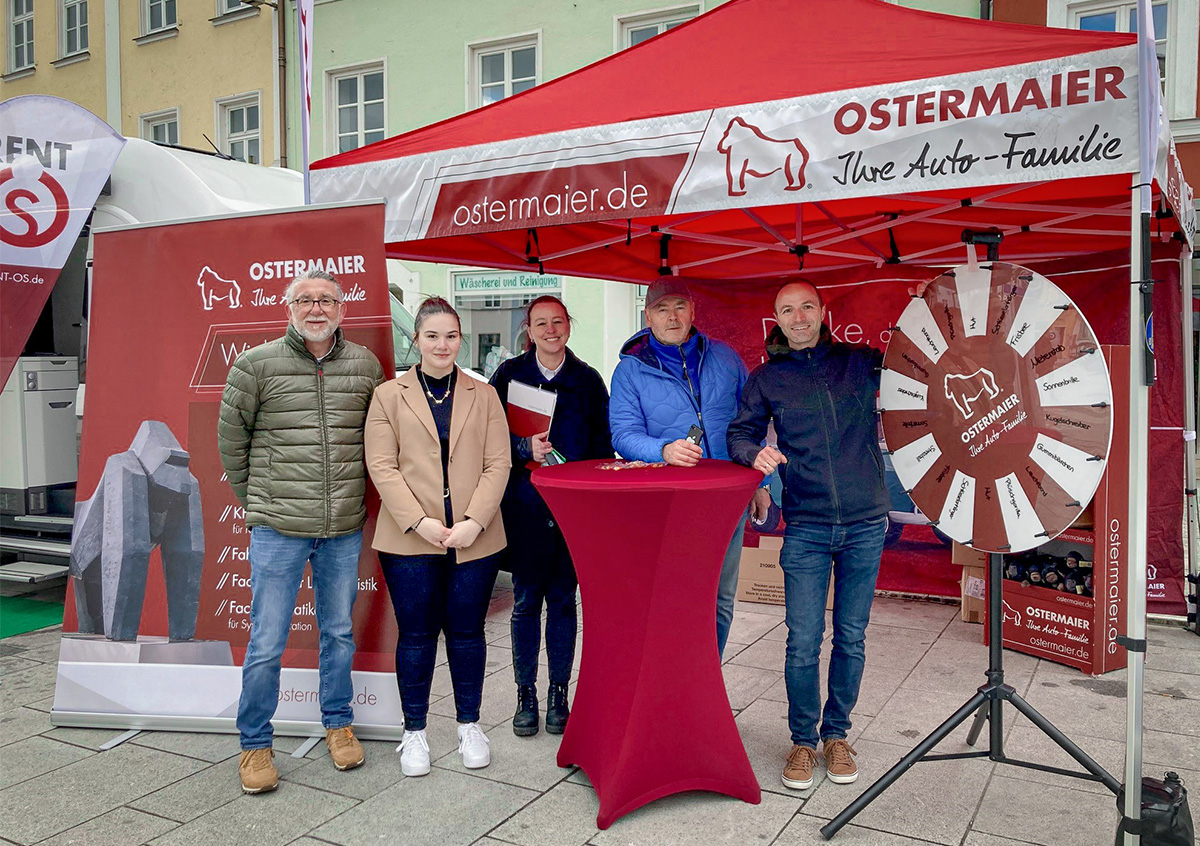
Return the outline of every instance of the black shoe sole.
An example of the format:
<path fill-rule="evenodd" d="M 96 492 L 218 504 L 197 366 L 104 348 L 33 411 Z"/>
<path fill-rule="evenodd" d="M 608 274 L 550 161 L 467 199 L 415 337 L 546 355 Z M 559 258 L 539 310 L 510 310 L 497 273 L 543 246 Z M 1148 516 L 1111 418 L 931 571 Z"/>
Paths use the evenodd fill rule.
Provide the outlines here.
<path fill-rule="evenodd" d="M 513 734 L 519 737 L 527 737 L 536 735 L 539 731 L 539 727 L 535 725 L 530 727 L 523 727 L 513 726 Z M 547 725 L 547 731 L 552 732 L 553 730 Z"/>
<path fill-rule="evenodd" d="M 565 724 L 561 725 L 557 725 L 546 723 L 546 730 L 548 734 L 561 735 L 565 732 Z"/>

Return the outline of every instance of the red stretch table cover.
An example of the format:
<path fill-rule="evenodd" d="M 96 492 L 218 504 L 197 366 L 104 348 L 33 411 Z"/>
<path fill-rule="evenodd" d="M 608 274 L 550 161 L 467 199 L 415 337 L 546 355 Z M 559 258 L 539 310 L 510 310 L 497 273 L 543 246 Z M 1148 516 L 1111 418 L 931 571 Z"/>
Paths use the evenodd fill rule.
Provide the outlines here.
<path fill-rule="evenodd" d="M 596 825 L 605 830 L 619 817 L 659 797 L 690 790 L 721 792 L 757 805 L 762 796 L 732 716 L 717 652 L 715 614 L 720 565 L 733 532 L 762 475 L 727 461 L 704 460 L 695 468 L 662 467 L 614 471 L 597 469 L 606 461 L 575 462 L 536 469 L 531 478 L 562 528 L 578 574 L 583 608 L 583 646 L 575 702 L 557 758 L 559 766 L 579 765 L 589 777 L 601 803 Z"/>

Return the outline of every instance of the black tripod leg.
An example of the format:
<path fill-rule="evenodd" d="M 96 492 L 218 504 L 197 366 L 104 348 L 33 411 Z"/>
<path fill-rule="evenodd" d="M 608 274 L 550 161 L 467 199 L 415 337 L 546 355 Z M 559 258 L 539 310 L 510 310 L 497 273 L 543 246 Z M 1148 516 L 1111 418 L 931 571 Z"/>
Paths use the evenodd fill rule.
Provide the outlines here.
<path fill-rule="evenodd" d="M 977 693 L 895 765 L 852 802 L 832 820 L 820 829 L 823 836 L 828 840 L 873 800 L 930 751 L 936 745 L 982 706 L 986 706 L 987 694 L 981 691 Z"/>
<path fill-rule="evenodd" d="M 1085 769 L 1097 778 L 1116 795 L 1120 789 L 1120 783 L 1073 742 L 1060 730 L 1051 723 L 1019 695 L 1014 692 L 1009 696 L 1015 708 L 1027 718 Z"/>
<path fill-rule="evenodd" d="M 971 727 L 968 733 L 966 742 L 968 746 L 974 746 L 989 715 L 989 703 L 985 702 L 978 709 Z"/>

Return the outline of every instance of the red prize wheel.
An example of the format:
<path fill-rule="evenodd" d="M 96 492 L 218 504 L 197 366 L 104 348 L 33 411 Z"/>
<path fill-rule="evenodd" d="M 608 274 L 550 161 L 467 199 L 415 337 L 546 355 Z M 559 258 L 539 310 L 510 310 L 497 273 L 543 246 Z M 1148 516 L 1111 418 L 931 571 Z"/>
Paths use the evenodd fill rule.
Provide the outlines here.
<path fill-rule="evenodd" d="M 904 311 L 886 351 L 879 398 L 885 439 L 898 477 L 916 505 L 950 538 L 983 551 L 1014 553 L 1037 547 L 1069 527 L 1094 495 L 1106 463 L 1112 431 L 1112 391 L 1107 367 L 1092 329 L 1067 295 L 1045 277 L 1016 265 L 996 262 L 956 268 L 936 278 Z"/>

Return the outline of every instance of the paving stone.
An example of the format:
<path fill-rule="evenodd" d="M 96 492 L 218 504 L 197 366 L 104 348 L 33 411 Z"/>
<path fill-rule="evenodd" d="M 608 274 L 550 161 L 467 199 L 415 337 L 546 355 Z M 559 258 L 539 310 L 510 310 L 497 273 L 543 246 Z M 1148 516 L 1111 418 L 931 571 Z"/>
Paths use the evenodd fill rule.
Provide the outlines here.
<path fill-rule="evenodd" d="M 1083 768 L 1045 734 L 1025 721 L 1022 725 L 1013 728 L 1006 737 L 1005 752 L 1009 757 L 1081 772 Z M 1124 780 L 1122 774 L 1125 756 L 1125 742 L 1077 735 L 1069 738 L 1120 782 Z M 1065 789 L 1111 796 L 1110 791 L 1101 783 L 1024 768 L 1017 770 L 1002 766 L 997 771 L 1009 778 L 1020 778 Z"/>
<path fill-rule="evenodd" d="M 928 651 L 901 685 L 905 689 L 939 693 L 951 693 L 966 701 L 986 680 L 985 676 L 988 666 L 988 648 L 981 644 L 952 640 L 938 640 Z M 1026 689 L 1038 663 L 1037 659 L 1006 650 L 1004 657 L 1005 681 L 1020 692 Z"/>
<path fill-rule="evenodd" d="M 958 846 L 966 834 L 971 815 L 963 810 L 976 808 L 995 764 L 985 760 L 970 759 L 932 762 L 913 767 L 854 818 L 855 823 L 866 828 L 918 838 L 949 846 Z M 858 753 L 856 760 L 860 773 L 859 779 L 851 785 L 839 785 L 825 780 L 814 788 L 813 794 L 804 807 L 805 814 L 831 819 L 895 764 L 903 754 L 903 750 L 891 745 L 860 739 L 852 742 Z"/>
<path fill-rule="evenodd" d="M 948 605 L 937 603 L 877 596 L 872 604 L 871 621 L 872 625 L 882 625 L 923 630 L 938 633 L 942 632 L 952 620 L 960 616 L 960 609 L 955 605 Z"/>
<path fill-rule="evenodd" d="M 947 640 L 958 640 L 973 643 L 984 643 L 984 626 L 979 623 L 969 623 L 962 620 L 960 616 L 952 620 L 941 633 L 940 639 Z"/>
<path fill-rule="evenodd" d="M 1146 697 L 1157 696 L 1163 696 L 1179 699 L 1189 699 L 1200 700 L 1200 671 L 1193 673 L 1150 668 L 1146 668 L 1144 672 L 1144 692 Z M 1200 658 L 1200 648 L 1196 655 Z"/>
<path fill-rule="evenodd" d="M 1149 730 L 1143 730 L 1143 761 L 1166 762 L 1168 766 L 1196 770 L 1200 770 L 1200 746 L 1193 737 L 1172 733 Z"/>
<path fill-rule="evenodd" d="M 735 612 L 726 642 L 748 644 L 753 643 L 777 626 L 779 622 L 777 615 L 755 612 Z"/>
<path fill-rule="evenodd" d="M 100 755 L 92 755 L 75 763 L 0 791 L 0 836 L 26 843 L 41 840 L 64 831 L 199 771 L 205 765 L 195 760 L 125 744 Z"/>
<path fill-rule="evenodd" d="M 1143 720 L 1145 725 L 1191 736 L 1193 745 L 1200 746 L 1200 697 L 1156 695 L 1147 689 L 1143 699 Z"/>
<path fill-rule="evenodd" d="M 1161 625 L 1153 624 L 1148 625 L 1146 633 L 1148 644 L 1152 648 L 1147 654 L 1148 658 L 1154 651 L 1153 647 L 1161 647 L 1185 649 L 1194 653 L 1200 648 L 1200 638 L 1193 629 L 1176 624 Z"/>
<path fill-rule="evenodd" d="M 62 632 L 61 623 L 52 626 L 30 632 L 12 636 L 4 640 L 7 645 L 24 650 L 33 650 L 48 646 L 58 647 L 61 640 Z"/>
<path fill-rule="evenodd" d="M 269 793 L 242 796 L 183 825 L 152 841 L 152 846 L 183 846 L 187 844 L 254 844 L 258 846 L 282 846 L 309 832 L 316 826 L 352 808 L 355 800 L 291 783 Z"/>
<path fill-rule="evenodd" d="M 28 667 L 5 674 L 0 682 L 0 712 L 27 705 L 31 702 L 53 696 L 57 672 L 57 665 L 34 663 Z"/>
<path fill-rule="evenodd" d="M 2 789 L 53 771 L 87 757 L 94 753 L 41 736 L 34 736 L 6 746 L 3 753 L 3 766 L 0 770 L 0 789 Z"/>
<path fill-rule="evenodd" d="M 591 786 L 565 781 L 558 784 L 519 811 L 491 832 L 495 838 L 521 846 L 574 846 L 585 843 L 597 833 L 596 818 L 599 811 L 599 802 Z"/>
<path fill-rule="evenodd" d="M 936 633 L 920 630 L 908 629 L 892 626 L 877 626 L 871 625 L 868 629 L 866 640 L 866 659 L 868 664 L 881 664 L 897 670 L 913 670 L 922 658 L 937 639 Z M 823 648 L 823 653 L 831 649 L 831 643 Z"/>
<path fill-rule="evenodd" d="M 15 743 L 48 730 L 50 726 L 47 714 L 41 711 L 22 707 L 0 712 L 0 747 Z"/>
<path fill-rule="evenodd" d="M 785 643 L 781 641 L 773 641 L 763 639 L 753 644 L 740 651 L 729 663 L 776 671 L 782 671 L 784 667 L 785 649 Z"/>
<path fill-rule="evenodd" d="M 839 846 L 918 846 L 929 842 L 891 833 L 871 830 L 851 823 L 841 828 L 835 836 L 835 843 Z M 801 812 L 789 824 L 772 846 L 824 846 L 827 842 L 819 829 L 830 820 L 807 815 Z"/>
<path fill-rule="evenodd" d="M 1046 670 L 1047 662 L 1043 662 L 1025 696 L 1027 702 L 1053 724 L 1070 737 L 1075 735 L 1123 741 L 1126 735 L 1126 720 L 1125 685 L 1123 673 L 1110 673 L 1101 677 L 1090 677 L 1070 668 Z M 1031 725 L 1022 715 L 1018 720 L 1018 725 Z"/>
<path fill-rule="evenodd" d="M 481 702 L 479 724 L 489 727 L 494 726 L 512 718 L 515 706 L 515 685 L 509 672 L 495 672 L 484 680 Z M 457 712 L 453 696 L 448 696 L 430 704 L 429 713 L 456 719 Z"/>
<path fill-rule="evenodd" d="M 1113 796 L 1069 790 L 1023 779 L 997 775 L 992 781 L 972 824 L 972 830 L 1014 838 L 1030 843 L 1048 846 L 1095 846 L 1112 842 L 1119 820 Z"/>
<path fill-rule="evenodd" d="M 491 764 L 483 769 L 468 771 L 463 765 L 456 744 L 444 755 L 435 759 L 438 767 L 448 770 L 538 791 L 547 791 L 569 775 L 572 769 L 557 767 L 556 758 L 562 737 L 547 733 L 544 728 L 532 737 L 518 737 L 512 732 L 510 723 L 505 722 L 488 732 L 491 755 Z"/>
<path fill-rule="evenodd" d="M 356 799 L 366 799 L 402 779 L 399 756 L 395 751 L 396 744 L 392 742 L 376 741 L 362 741 L 366 760 L 362 766 L 347 771 L 338 771 L 329 758 L 327 747 L 323 742 L 317 745 L 326 751 L 315 760 L 300 759 L 296 768 L 288 771 L 283 777 L 286 782 L 300 784 Z M 288 756 L 289 760 L 298 761 Z"/>
<path fill-rule="evenodd" d="M 770 640 L 775 640 L 786 641 L 788 634 L 788 630 L 786 622 L 778 622 L 772 629 L 763 635 L 763 639 Z"/>
<path fill-rule="evenodd" d="M 239 755 L 240 751 L 238 736 L 233 734 L 222 734 L 162 731 L 147 731 L 141 733 L 130 741 L 139 745 L 170 752 L 214 763 Z M 277 756 L 281 750 L 276 748 Z"/>
<path fill-rule="evenodd" d="M 730 663 L 723 665 L 724 686 L 732 709 L 740 710 L 746 708 L 764 692 L 783 678 L 782 672 Z"/>
<path fill-rule="evenodd" d="M 1151 636 L 1148 640 L 1150 645 L 1146 654 L 1145 665 L 1148 671 L 1152 669 L 1162 670 L 1200 675 L 1200 649 L 1195 646 L 1188 648 L 1179 648 L 1154 645 L 1154 641 Z M 1200 638 L 1195 638 L 1199 646 Z"/>
<path fill-rule="evenodd" d="M 29 659 L 20 654 L 6 656 L 0 657 L 0 678 L 13 673 L 29 670 L 43 666 L 41 662 Z"/>
<path fill-rule="evenodd" d="M 401 846 L 466 846 L 497 827 L 538 796 L 537 792 L 436 768 L 430 775 L 419 778 L 406 778 L 311 832 L 316 839 L 346 846 L 376 846 L 384 835 L 389 843 Z"/>
<path fill-rule="evenodd" d="M 44 736 L 66 743 L 94 751 L 100 751 L 100 747 L 125 733 L 125 730 L 117 728 L 88 728 L 59 726 L 44 732 Z"/>
<path fill-rule="evenodd" d="M 122 807 L 88 821 L 39 844 L 39 846 L 138 846 L 174 828 L 178 824 L 170 820 Z"/>
<path fill-rule="evenodd" d="M 203 769 L 189 777 L 128 803 L 131 807 L 180 822 L 188 822 L 243 796 L 238 771 L 238 757 L 234 757 Z M 277 752 L 273 761 L 285 779 L 290 773 L 305 766 L 310 762 Z"/>
<path fill-rule="evenodd" d="M 1027 841 L 1020 841 L 994 835 L 974 831 L 969 833 L 962 846 L 1027 846 Z"/>
<path fill-rule="evenodd" d="M 910 749 L 932 732 L 964 704 L 964 700 L 951 693 L 917 692 L 902 688 L 879 710 L 871 724 L 862 734 L 865 739 L 899 746 Z M 972 715 L 936 746 L 935 753 L 966 752 L 973 750 L 965 742 L 974 720 Z M 1004 712 L 1006 730 L 1011 729 L 1017 718 L 1016 710 L 1007 704 Z M 987 749 L 987 729 L 986 723 L 975 749 Z"/>
<path fill-rule="evenodd" d="M 669 843 L 673 846 L 716 846 L 721 843 L 736 846 L 754 842 L 769 843 L 782 831 L 802 804 L 800 796 L 786 796 L 764 792 L 760 804 L 754 805 L 728 796 L 704 792 L 690 792 L 668 796 L 650 803 L 617 820 L 610 828 L 593 836 L 590 842 L 599 846 L 640 846 Z"/>
<path fill-rule="evenodd" d="M 736 619 L 739 614 L 746 613 L 756 613 L 782 620 L 785 614 L 785 607 L 781 604 L 747 602 L 745 601 L 735 601 L 734 617 Z"/>

